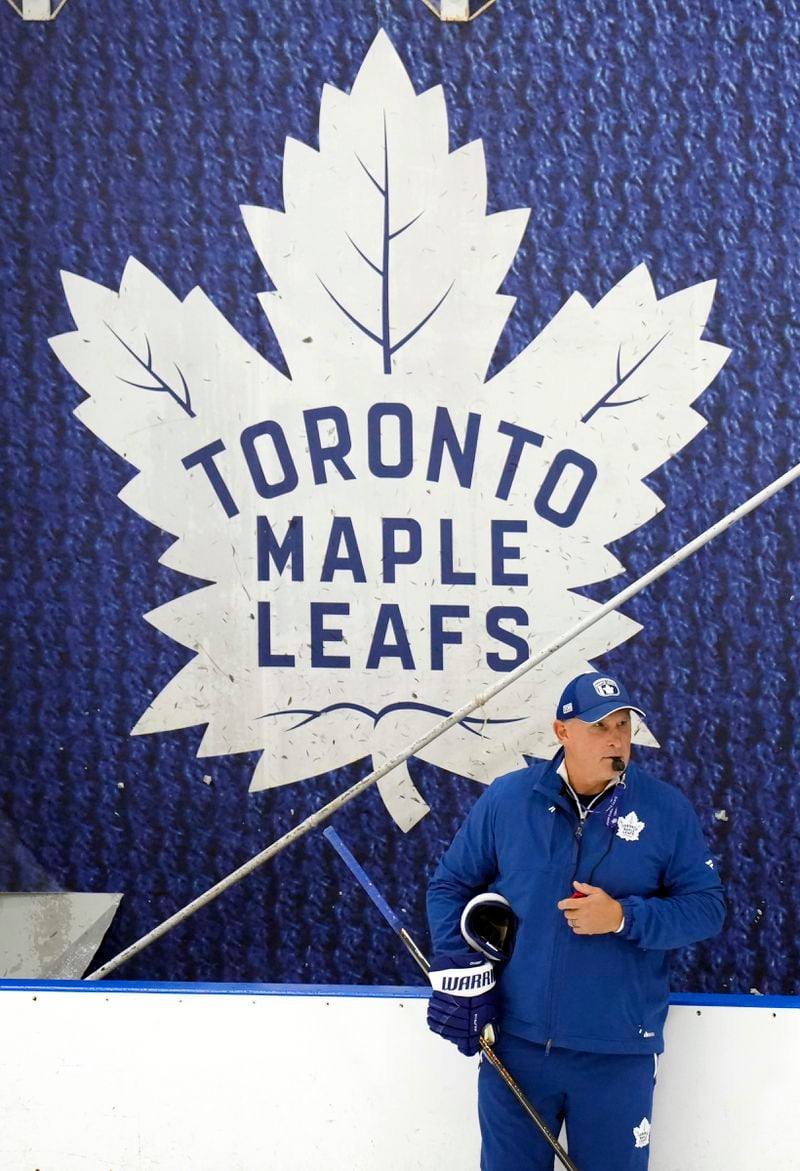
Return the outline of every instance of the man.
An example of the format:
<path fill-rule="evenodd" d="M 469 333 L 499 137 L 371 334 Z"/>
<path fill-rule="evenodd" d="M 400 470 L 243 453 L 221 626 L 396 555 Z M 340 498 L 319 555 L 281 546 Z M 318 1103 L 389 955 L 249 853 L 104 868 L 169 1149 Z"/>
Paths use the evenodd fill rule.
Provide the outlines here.
<path fill-rule="evenodd" d="M 435 871 L 428 893 L 428 912 L 435 953 L 431 968 L 430 1027 L 473 1054 L 484 1026 L 495 1023 L 497 1053 L 555 1135 L 566 1120 L 570 1157 L 582 1171 L 643 1171 L 647 1167 L 653 1090 L 668 1004 L 668 951 L 717 934 L 725 915 L 722 887 L 691 804 L 678 790 L 629 763 L 632 713 L 644 716 L 618 680 L 595 672 L 573 678 L 562 694 L 553 728 L 561 747 L 553 759 L 497 778 L 478 800 Z M 483 1171 L 552 1171 L 553 1153 L 495 1071 L 485 1061 L 480 1067 L 478 1100 Z M 474 898 L 482 914 L 487 891 L 496 893 L 495 907 L 502 912 L 505 899 L 516 917 L 516 939 L 509 959 L 495 966 L 464 945 L 466 940 L 492 958 L 507 956 L 470 926 Z"/>

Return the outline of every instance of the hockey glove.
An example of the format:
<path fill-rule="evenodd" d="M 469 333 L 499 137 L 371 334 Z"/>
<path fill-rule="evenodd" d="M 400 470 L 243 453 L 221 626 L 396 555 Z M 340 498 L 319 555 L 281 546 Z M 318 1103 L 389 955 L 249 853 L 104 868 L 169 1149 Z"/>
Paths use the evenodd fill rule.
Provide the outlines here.
<path fill-rule="evenodd" d="M 429 1028 L 454 1043 L 463 1054 L 471 1056 L 478 1052 L 480 1039 L 486 1028 L 495 1021 L 497 1010 L 493 964 L 480 956 L 461 954 L 443 954 L 433 958 L 429 972 L 429 979 L 433 990 L 429 1004 L 427 1017 Z"/>

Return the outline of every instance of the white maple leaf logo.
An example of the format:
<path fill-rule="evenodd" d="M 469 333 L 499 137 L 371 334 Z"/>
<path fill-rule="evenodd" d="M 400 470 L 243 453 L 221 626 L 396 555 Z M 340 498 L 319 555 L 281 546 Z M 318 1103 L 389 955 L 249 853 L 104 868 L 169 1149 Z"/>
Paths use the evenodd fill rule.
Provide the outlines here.
<path fill-rule="evenodd" d="M 649 1146 L 650 1140 L 651 1125 L 648 1119 L 645 1117 L 638 1126 L 633 1126 L 633 1133 L 636 1148 L 641 1148 Z"/>
<path fill-rule="evenodd" d="M 617 819 L 617 836 L 626 841 L 638 841 L 641 833 L 644 828 L 646 823 L 638 819 L 635 810 Z"/>
<path fill-rule="evenodd" d="M 147 268 L 130 258 L 117 292 L 72 274 L 63 279 L 76 330 L 51 340 L 56 354 L 89 396 L 75 412 L 84 424 L 139 470 L 119 495 L 136 512 L 177 538 L 161 559 L 171 569 L 211 582 L 146 615 L 154 626 L 195 653 L 135 724 L 137 735 L 206 724 L 199 756 L 264 750 L 252 779 L 252 790 L 299 781 L 371 755 L 375 767 L 528 656 L 527 643 L 543 644 L 597 608 L 575 589 L 611 577 L 623 568 L 606 546 L 651 519 L 663 505 L 643 481 L 705 425 L 690 405 L 716 375 L 729 351 L 701 338 L 713 297 L 713 281 L 658 299 L 646 268 L 636 267 L 594 307 L 576 292 L 536 340 L 489 382 L 486 371 L 513 302 L 497 292 L 519 245 L 529 212 L 486 213 L 486 170 L 480 141 L 450 152 L 445 101 L 440 86 L 418 95 L 386 34 L 378 34 L 348 94 L 324 87 L 318 151 L 288 138 L 284 158 L 284 211 L 244 207 L 247 228 L 276 290 L 260 297 L 292 376 L 287 379 L 249 346 L 197 288 L 181 302 Z M 428 762 L 481 781 L 549 750 L 551 716 L 562 681 L 640 629 L 615 612 L 424 750 Z M 385 803 L 404 830 L 428 810 L 403 766 L 378 784 Z"/>

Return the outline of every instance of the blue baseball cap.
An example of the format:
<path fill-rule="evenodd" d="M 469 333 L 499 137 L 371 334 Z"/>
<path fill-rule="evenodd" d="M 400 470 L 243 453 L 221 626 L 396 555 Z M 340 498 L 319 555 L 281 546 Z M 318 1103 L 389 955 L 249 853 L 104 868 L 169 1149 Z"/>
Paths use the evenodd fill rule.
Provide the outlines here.
<path fill-rule="evenodd" d="M 588 723 L 595 723 L 613 712 L 623 709 L 630 709 L 643 718 L 647 716 L 643 710 L 632 702 L 624 685 L 613 677 L 596 672 L 592 672 L 578 676 L 569 682 L 563 692 L 557 708 L 557 719 L 562 720 L 577 718 Z"/>

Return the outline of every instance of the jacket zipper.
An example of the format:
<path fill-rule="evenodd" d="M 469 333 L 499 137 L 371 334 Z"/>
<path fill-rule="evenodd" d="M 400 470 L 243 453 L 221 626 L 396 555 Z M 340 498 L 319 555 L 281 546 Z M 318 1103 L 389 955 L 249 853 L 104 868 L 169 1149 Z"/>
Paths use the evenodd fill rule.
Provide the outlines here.
<path fill-rule="evenodd" d="M 578 872 L 584 828 L 588 813 L 579 807 L 578 811 L 579 817 L 578 824 L 573 832 L 577 843 L 573 874 L 573 881 Z M 553 963 L 551 970 L 550 984 L 548 998 L 548 1019 L 550 1030 L 553 1026 L 554 1016 L 554 987 L 557 964 Z M 545 1055 L 548 1056 L 553 1043 L 553 1038 L 549 1037 L 545 1046 Z M 560 958 L 561 947 L 557 941 L 554 957 Z"/>
<path fill-rule="evenodd" d="M 587 812 L 582 810 L 580 814 L 580 818 L 574 833 L 577 843 L 575 855 L 575 860 L 572 878 L 570 882 L 570 896 L 572 893 L 572 884 L 576 879 L 579 868 L 584 829 L 587 816 Z"/>
<path fill-rule="evenodd" d="M 572 884 L 575 880 L 579 869 L 584 830 L 588 816 L 597 800 L 603 795 L 602 793 L 593 798 L 586 808 L 582 806 L 573 793 L 575 807 L 578 814 L 578 823 L 573 832 L 577 842 L 575 856 L 573 873 L 569 893 L 572 894 Z M 548 1028 L 553 1029 L 554 1011 L 554 986 L 556 966 L 555 961 L 552 966 L 548 996 Z M 549 1037 L 545 1046 L 545 1056 L 549 1055 L 553 1042 L 553 1038 Z M 557 935 L 554 953 L 554 960 L 560 951 Z M 592 870 L 593 875 L 596 865 Z M 566 811 L 562 807 L 562 812 Z"/>

